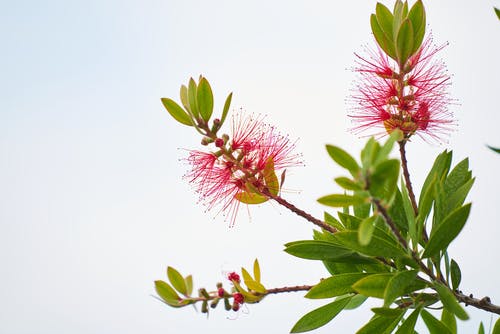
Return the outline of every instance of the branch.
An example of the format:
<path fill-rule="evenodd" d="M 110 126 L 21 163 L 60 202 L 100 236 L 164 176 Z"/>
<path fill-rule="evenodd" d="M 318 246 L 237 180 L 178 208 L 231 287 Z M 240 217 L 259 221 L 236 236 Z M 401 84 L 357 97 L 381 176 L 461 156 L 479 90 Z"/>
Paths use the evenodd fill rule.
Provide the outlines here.
<path fill-rule="evenodd" d="M 500 316 L 500 306 L 492 304 L 491 300 L 488 296 L 484 297 L 481 299 L 474 298 L 472 294 L 468 296 L 464 294 L 460 291 L 454 291 L 456 298 L 467 306 L 469 305 L 489 312 L 499 314 Z"/>
<path fill-rule="evenodd" d="M 418 214 L 418 208 L 415 195 L 413 189 L 412 185 L 408 168 L 408 163 L 406 157 L 406 153 L 405 148 L 406 140 L 403 140 L 398 142 L 401 159 L 401 163 L 405 180 L 406 187 L 407 187 L 412 206 L 416 217 Z"/>
<path fill-rule="evenodd" d="M 267 197 L 277 202 L 296 214 L 304 218 L 308 221 L 312 223 L 333 234 L 337 232 L 337 229 L 321 220 L 314 217 L 308 213 L 298 208 L 281 197 L 280 196 L 271 194 L 268 189 L 264 189 L 260 192 Z"/>

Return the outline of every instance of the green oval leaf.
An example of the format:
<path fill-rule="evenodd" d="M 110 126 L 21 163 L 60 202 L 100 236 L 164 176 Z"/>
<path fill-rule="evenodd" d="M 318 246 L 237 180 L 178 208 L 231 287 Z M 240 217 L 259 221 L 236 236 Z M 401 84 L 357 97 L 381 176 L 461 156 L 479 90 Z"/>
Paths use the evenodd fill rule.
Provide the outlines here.
<path fill-rule="evenodd" d="M 413 40 L 414 32 L 412 24 L 409 19 L 405 19 L 401 24 L 396 39 L 396 51 L 398 59 L 398 63 L 402 66 L 405 65 L 409 57 L 412 55 L 414 42 Z"/>
<path fill-rule="evenodd" d="M 454 289 L 458 289 L 461 281 L 461 271 L 457 263 L 452 259 L 450 265 L 450 269 L 452 288 Z"/>
<path fill-rule="evenodd" d="M 450 289 L 442 284 L 439 283 L 434 285 L 435 290 L 437 291 L 440 297 L 442 303 L 445 308 L 452 313 L 456 315 L 459 319 L 464 320 L 468 320 L 469 318 L 468 314 L 465 311 L 460 305 L 456 299 L 454 295 Z"/>
<path fill-rule="evenodd" d="M 367 202 L 366 198 L 365 196 L 355 195 L 335 194 L 324 196 L 316 200 L 321 204 L 333 207 L 345 207 L 362 204 Z"/>
<path fill-rule="evenodd" d="M 373 34 L 377 42 L 380 47 L 387 55 L 393 59 L 397 59 L 396 55 L 395 46 L 393 41 L 388 39 L 379 24 L 376 15 L 372 14 L 370 18 L 370 23 Z"/>
<path fill-rule="evenodd" d="M 230 106 L 232 98 L 232 93 L 230 93 L 227 97 L 224 105 L 222 114 L 221 119 L 221 127 L 223 123 L 224 123 L 228 113 Z"/>
<path fill-rule="evenodd" d="M 310 290 L 305 296 L 306 298 L 313 299 L 318 299 L 329 298 L 343 295 L 354 292 L 352 285 L 361 279 L 366 277 L 370 274 L 364 273 L 347 273 L 343 274 L 338 274 L 322 280 Z"/>
<path fill-rule="evenodd" d="M 185 305 L 180 304 L 181 299 L 174 289 L 167 283 L 163 281 L 159 280 L 158 280 L 154 282 L 155 284 L 155 289 L 159 296 L 169 305 L 175 307 L 180 307 Z"/>
<path fill-rule="evenodd" d="M 188 90 L 186 86 L 185 85 L 181 85 L 180 92 L 180 96 L 181 102 L 186 110 L 189 112 L 190 112 L 190 110 L 188 100 Z"/>
<path fill-rule="evenodd" d="M 258 194 L 254 192 L 247 191 L 243 191 L 234 195 L 235 199 L 236 199 L 241 202 L 247 204 L 260 204 L 265 202 L 268 201 L 268 198 L 262 195 Z"/>
<path fill-rule="evenodd" d="M 380 298 L 384 299 L 384 293 L 387 286 L 390 280 L 394 275 L 393 273 L 385 273 L 381 274 L 373 274 L 366 277 L 353 284 L 352 288 L 359 293 L 366 296 Z"/>
<path fill-rule="evenodd" d="M 372 237 L 375 227 L 374 223 L 378 216 L 374 215 L 363 220 L 360 225 L 358 231 L 358 240 L 360 245 L 365 246 L 369 244 L 372 238 Z"/>
<path fill-rule="evenodd" d="M 412 24 L 414 34 L 413 37 L 413 43 L 414 41 L 412 53 L 413 55 L 420 47 L 422 43 L 425 34 L 426 24 L 426 16 L 424 7 L 422 1 L 418 0 L 412 7 L 409 12 L 408 17 Z"/>
<path fill-rule="evenodd" d="M 494 328 L 493 326 L 492 334 L 500 334 L 500 317 L 495 323 Z M 500 16 L 499 17 L 500 19 Z"/>
<path fill-rule="evenodd" d="M 397 298 L 403 295 L 406 291 L 408 286 L 415 280 L 417 273 L 414 269 L 409 271 L 404 271 L 396 273 L 389 281 L 386 288 L 384 292 L 384 305 L 388 306 Z"/>
<path fill-rule="evenodd" d="M 326 145 L 327 152 L 330 156 L 337 164 L 346 169 L 350 172 L 353 177 L 357 176 L 360 169 L 359 165 L 353 157 L 348 153 L 342 149 L 338 147 L 331 145 Z"/>
<path fill-rule="evenodd" d="M 184 279 L 182 275 L 175 269 L 169 266 L 167 269 L 167 275 L 169 279 L 170 282 L 175 289 L 184 295 L 187 295 L 187 291 L 188 291 L 185 280 Z"/>
<path fill-rule="evenodd" d="M 172 117 L 176 120 L 182 124 L 189 126 L 190 126 L 194 125 L 190 117 L 176 102 L 169 98 L 161 98 L 162 103 Z"/>
<path fill-rule="evenodd" d="M 199 112 L 197 104 L 197 87 L 196 83 L 193 78 L 190 78 L 188 85 L 188 101 L 189 109 L 193 115 L 195 119 L 199 118 Z"/>
<path fill-rule="evenodd" d="M 308 313 L 301 318 L 294 326 L 291 330 L 291 333 L 299 333 L 313 330 L 322 326 L 323 326 L 335 318 L 336 315 L 341 312 L 348 303 L 352 297 L 346 297 L 325 305 Z"/>
<path fill-rule="evenodd" d="M 389 317 L 376 315 L 365 325 L 361 329 L 356 332 L 356 334 L 375 334 L 373 333 L 382 334 L 390 334 L 397 325 L 402 317 L 406 311 L 405 309 L 402 309 L 398 312 L 394 312 L 394 316 Z"/>
<path fill-rule="evenodd" d="M 388 239 L 384 239 L 376 235 L 373 235 L 369 245 L 365 246 L 359 244 L 357 231 L 342 231 L 334 234 L 334 238 L 342 245 L 355 251 L 369 256 L 377 256 L 391 258 L 398 258 L 407 256 L 406 252 L 397 244 L 397 241 L 392 242 Z"/>
<path fill-rule="evenodd" d="M 421 308 L 419 307 L 413 311 L 407 319 L 403 321 L 401 325 L 398 329 L 395 334 L 414 334 L 414 330 Z"/>
<path fill-rule="evenodd" d="M 196 93 L 197 93 L 197 104 L 198 110 L 202 118 L 207 122 L 209 121 L 211 116 L 213 112 L 213 105 L 214 103 L 212 90 L 209 83 L 206 78 L 202 77 L 198 85 Z"/>
<path fill-rule="evenodd" d="M 284 251 L 292 255 L 300 258 L 316 260 L 329 260 L 336 259 L 353 254 L 351 250 L 345 248 L 326 241 L 304 240 L 306 241 L 297 241 L 285 244 L 285 248 L 286 247 Z"/>
<path fill-rule="evenodd" d="M 376 3 L 376 16 L 380 27 L 385 34 L 387 40 L 392 41 L 394 40 L 393 31 L 393 20 L 394 18 L 390 10 L 384 5 L 380 3 Z"/>
<path fill-rule="evenodd" d="M 451 242 L 456 238 L 464 226 L 470 213 L 471 204 L 470 203 L 455 210 L 445 218 L 441 224 L 437 228 L 432 230 L 428 243 L 422 256 L 423 258 L 430 257 L 437 255 L 439 251 L 446 249 Z"/>
<path fill-rule="evenodd" d="M 364 189 L 362 187 L 362 186 L 355 181 L 350 179 L 346 177 L 338 177 L 334 179 L 337 184 L 341 187 L 347 190 L 351 190 L 355 191 Z"/>
<path fill-rule="evenodd" d="M 445 325 L 426 310 L 422 310 L 421 312 L 421 316 L 430 332 L 430 334 L 452 334 L 451 332 L 446 325 Z"/>
<path fill-rule="evenodd" d="M 443 308 L 441 316 L 441 322 L 444 323 L 453 334 L 457 334 L 457 327 L 456 318 L 454 314 L 449 311 L 445 308 Z"/>

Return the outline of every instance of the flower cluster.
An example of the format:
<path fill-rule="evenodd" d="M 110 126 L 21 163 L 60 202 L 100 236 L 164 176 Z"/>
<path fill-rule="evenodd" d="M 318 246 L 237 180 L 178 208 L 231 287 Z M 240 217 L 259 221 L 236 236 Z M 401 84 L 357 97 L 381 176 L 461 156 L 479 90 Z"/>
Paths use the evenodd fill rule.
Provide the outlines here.
<path fill-rule="evenodd" d="M 240 113 L 232 117 L 232 138 L 228 135 L 205 137 L 202 144 L 214 146 L 214 150 L 208 152 L 195 150 L 190 152 L 187 161 L 191 168 L 185 176 L 194 187 L 200 196 L 200 200 L 210 209 L 216 206 L 220 206 L 220 211 L 229 214 L 230 223 L 234 224 L 239 203 L 243 202 L 251 204 L 263 202 L 269 198 L 269 194 L 277 194 L 280 184 L 271 184 L 266 178 L 267 174 L 282 171 L 288 167 L 300 165 L 300 156 L 294 152 L 295 144 L 286 136 L 281 135 L 274 127 L 264 123 L 262 117 L 244 116 Z"/>
<path fill-rule="evenodd" d="M 450 77 L 443 62 L 434 59 L 435 54 L 445 46 L 436 47 L 432 42 L 432 37 L 428 37 L 416 53 L 410 57 L 406 63 L 400 66 L 390 58 L 379 48 L 375 51 L 367 49 L 367 56 L 363 57 L 357 54 L 357 65 L 354 70 L 360 75 L 359 80 L 350 99 L 352 106 L 350 116 L 356 125 L 353 129 L 356 134 L 371 129 L 371 134 L 380 135 L 391 132 L 396 129 L 402 130 L 406 139 L 415 134 L 425 138 L 430 137 L 439 143 L 449 131 L 453 122 L 452 114 L 448 110 L 448 106 L 451 101 L 448 91 Z"/>

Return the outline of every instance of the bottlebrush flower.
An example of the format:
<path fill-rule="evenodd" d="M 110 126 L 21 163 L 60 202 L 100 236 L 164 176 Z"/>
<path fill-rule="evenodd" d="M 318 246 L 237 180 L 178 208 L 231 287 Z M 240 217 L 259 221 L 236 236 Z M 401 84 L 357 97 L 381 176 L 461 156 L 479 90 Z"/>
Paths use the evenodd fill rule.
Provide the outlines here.
<path fill-rule="evenodd" d="M 268 176 L 289 167 L 301 164 L 300 155 L 294 153 L 295 145 L 288 137 L 280 134 L 274 127 L 264 123 L 262 117 L 244 116 L 240 113 L 232 117 L 232 137 L 226 136 L 209 138 L 213 145 L 212 152 L 191 151 L 186 160 L 192 169 L 186 173 L 185 177 L 194 187 L 196 191 L 200 196 L 200 201 L 206 205 L 209 210 L 218 205 L 223 213 L 229 215 L 230 223 L 234 224 L 239 205 L 242 201 L 251 204 L 265 202 L 268 198 L 261 191 L 267 191 L 276 194 L 280 188 L 276 178 L 275 184 L 270 184 Z M 251 201 L 242 197 L 243 195 L 251 197 Z"/>
<path fill-rule="evenodd" d="M 357 54 L 355 72 L 359 73 L 358 81 L 349 100 L 352 104 L 350 116 L 355 124 L 353 132 L 357 134 L 366 131 L 374 135 L 382 135 L 391 132 L 396 129 L 402 130 L 406 139 L 416 134 L 424 139 L 431 138 L 437 142 L 441 142 L 451 130 L 454 122 L 452 113 L 447 109 L 451 101 L 448 91 L 450 77 L 443 62 L 435 59 L 435 54 L 444 48 L 444 45 L 437 47 L 432 43 L 432 37 L 428 37 L 417 52 L 409 58 L 405 65 L 401 68 L 378 48 L 377 51 L 367 50 L 367 56 L 363 57 Z"/>

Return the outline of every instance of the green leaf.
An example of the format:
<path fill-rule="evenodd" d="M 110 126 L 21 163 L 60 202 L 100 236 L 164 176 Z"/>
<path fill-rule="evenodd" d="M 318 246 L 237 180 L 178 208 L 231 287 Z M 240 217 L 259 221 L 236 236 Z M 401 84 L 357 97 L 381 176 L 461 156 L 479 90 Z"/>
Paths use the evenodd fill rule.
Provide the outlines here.
<path fill-rule="evenodd" d="M 449 174 L 446 178 L 444 184 L 444 189 L 445 193 L 449 195 L 452 194 L 463 185 L 470 180 L 472 176 L 469 170 L 469 163 L 468 158 L 466 158 L 458 163 Z"/>
<path fill-rule="evenodd" d="M 500 318 L 498 318 L 497 321 L 496 321 L 492 331 L 492 334 L 500 334 Z"/>
<path fill-rule="evenodd" d="M 261 272 L 259 263 L 257 259 L 255 259 L 254 262 L 253 266 L 253 270 L 255 281 L 259 282 L 260 284 L 261 280 Z"/>
<path fill-rule="evenodd" d="M 352 285 L 361 279 L 366 277 L 370 274 L 364 273 L 347 273 L 343 274 L 338 274 L 322 280 L 310 290 L 305 296 L 306 298 L 313 299 L 321 299 L 344 295 L 348 293 L 354 292 Z"/>
<path fill-rule="evenodd" d="M 167 269 L 167 275 L 172 286 L 183 295 L 187 295 L 187 288 L 185 280 L 181 274 L 175 269 L 169 266 Z"/>
<path fill-rule="evenodd" d="M 414 36 L 414 32 L 411 21 L 409 19 L 405 19 L 402 23 L 398 32 L 396 40 L 396 51 L 398 59 L 399 64 L 404 65 L 412 54 L 413 49 L 414 45 L 413 36 Z"/>
<path fill-rule="evenodd" d="M 347 190 L 362 190 L 362 186 L 358 183 L 357 182 L 346 177 L 338 177 L 334 179 L 337 184 L 341 187 Z"/>
<path fill-rule="evenodd" d="M 369 191 L 374 197 L 386 200 L 388 202 L 391 200 L 395 193 L 396 188 L 399 175 L 400 164 L 398 160 L 394 159 L 390 159 L 383 162 L 378 165 L 370 179 L 370 186 Z"/>
<path fill-rule="evenodd" d="M 213 112 L 213 107 L 214 103 L 212 90 L 209 83 L 206 78 L 202 77 L 198 85 L 197 90 L 197 104 L 201 117 L 207 122 L 208 122 Z"/>
<path fill-rule="evenodd" d="M 240 268 L 242 269 L 242 273 L 243 279 L 245 284 L 248 288 L 249 289 L 259 293 L 264 293 L 266 292 L 266 288 L 260 283 L 253 279 L 245 268 Z"/>
<path fill-rule="evenodd" d="M 421 312 L 421 316 L 430 332 L 430 334 L 452 334 L 452 332 L 448 329 L 449 328 L 445 325 L 426 310 L 422 310 Z"/>
<path fill-rule="evenodd" d="M 405 205 L 403 202 L 403 198 L 401 193 L 397 187 L 395 189 L 395 194 L 394 199 L 388 211 L 389 215 L 393 220 L 397 227 L 402 233 L 404 237 L 408 231 L 408 221 L 405 209 Z"/>
<path fill-rule="evenodd" d="M 433 187 L 433 183 L 440 180 L 447 174 L 451 164 L 452 156 L 452 152 L 445 151 L 444 151 L 436 157 L 436 158 L 430 172 L 427 176 L 421 191 L 420 196 L 418 203 L 419 208 L 422 206 L 423 198 L 428 193 L 429 189 Z"/>
<path fill-rule="evenodd" d="M 393 148 L 394 144 L 398 141 L 402 140 L 404 136 L 402 131 L 399 129 L 394 129 L 390 134 L 388 138 L 384 144 L 380 149 L 375 160 L 374 165 L 377 165 L 383 161 L 387 159 Z"/>
<path fill-rule="evenodd" d="M 380 3 L 376 3 L 376 15 L 378 23 L 380 27 L 384 33 L 387 39 L 390 41 L 394 40 L 393 31 L 393 16 L 390 10 L 384 5 Z"/>
<path fill-rule="evenodd" d="M 192 275 L 189 275 L 185 277 L 185 281 L 187 289 L 187 296 L 190 296 L 192 294 L 193 290 L 193 280 Z"/>
<path fill-rule="evenodd" d="M 299 333 L 313 330 L 322 326 L 333 320 L 337 314 L 341 312 L 351 299 L 351 297 L 346 297 L 325 305 L 308 313 L 301 318 L 294 326 L 291 330 L 291 333 Z"/>
<path fill-rule="evenodd" d="M 275 173 L 274 166 L 274 162 L 272 157 L 269 157 L 266 161 L 263 172 L 265 183 L 269 191 L 272 195 L 276 196 L 279 192 L 280 187 L 278 178 Z"/>
<path fill-rule="evenodd" d="M 176 102 L 171 99 L 167 98 L 161 98 L 162 103 L 172 117 L 180 123 L 188 126 L 192 126 L 194 124 L 193 123 L 190 117 Z"/>
<path fill-rule="evenodd" d="M 396 53 L 394 43 L 393 41 L 388 39 L 379 24 L 376 15 L 372 14 L 370 18 L 370 23 L 372 31 L 377 42 L 381 49 L 391 58 L 396 59 Z"/>
<path fill-rule="evenodd" d="M 470 203 L 455 210 L 449 214 L 437 228 L 432 230 L 428 243 L 422 256 L 423 258 L 435 256 L 442 250 L 446 249 L 451 242 L 456 238 L 464 226 L 469 215 L 471 205 Z"/>
<path fill-rule="evenodd" d="M 284 251 L 292 255 L 300 258 L 316 260 L 328 260 L 337 259 L 352 254 L 353 252 L 347 248 L 336 245 L 330 242 L 322 241 L 308 240 L 303 241 L 297 241 L 285 244 L 285 249 Z"/>
<path fill-rule="evenodd" d="M 197 87 L 196 83 L 193 78 L 190 78 L 188 85 L 188 101 L 189 109 L 193 115 L 195 119 L 199 118 L 199 111 L 197 103 Z"/>
<path fill-rule="evenodd" d="M 330 195 L 327 195 L 320 198 L 317 201 L 322 204 L 332 207 L 345 207 L 362 204 L 367 202 L 366 197 L 357 195 L 334 194 Z"/>
<path fill-rule="evenodd" d="M 346 228 L 350 230 L 354 230 L 358 229 L 362 219 L 358 218 L 358 217 L 347 214 L 340 212 L 338 212 L 338 214 L 339 218 L 345 227 Z"/>
<path fill-rule="evenodd" d="M 445 324 L 452 333 L 455 334 L 457 333 L 457 325 L 455 315 L 445 308 L 443 308 L 441 318 L 441 322 Z"/>
<path fill-rule="evenodd" d="M 391 242 L 376 235 L 373 235 L 369 245 L 365 246 L 359 244 L 357 231 L 342 231 L 334 234 L 335 239 L 341 244 L 357 252 L 370 256 L 377 256 L 391 258 L 396 258 L 403 257 L 407 256 L 404 250 L 395 242 Z"/>
<path fill-rule="evenodd" d="M 384 299 L 384 293 L 387 286 L 390 280 L 394 275 L 393 273 L 384 273 L 382 274 L 376 274 L 370 275 L 364 278 L 353 284 L 352 288 L 359 293 L 366 296 L 380 298 Z"/>
<path fill-rule="evenodd" d="M 435 195 L 435 190 L 436 178 L 434 178 L 427 189 L 425 194 L 421 195 L 420 200 L 418 207 L 419 209 L 418 216 L 416 217 L 417 233 L 421 232 L 424 224 L 431 210 Z"/>
<path fill-rule="evenodd" d="M 353 177 L 357 177 L 359 172 L 360 168 L 358 164 L 354 158 L 348 153 L 342 149 L 338 147 L 331 145 L 326 145 L 327 152 L 330 156 L 337 164 L 346 169 L 350 172 Z"/>
<path fill-rule="evenodd" d="M 495 7 L 494 6 L 494 10 L 499 20 L 500 20 L 500 9 L 499 9 Z M 500 149 L 499 148 L 499 152 L 496 153 L 500 153 Z"/>
<path fill-rule="evenodd" d="M 461 271 L 457 263 L 452 259 L 450 265 L 450 269 L 452 288 L 454 289 L 458 289 L 459 286 L 461 281 Z"/>
<path fill-rule="evenodd" d="M 374 223 L 378 216 L 374 215 L 363 220 L 360 225 L 358 231 L 358 240 L 360 245 L 365 246 L 369 244 L 371 240 L 375 227 Z"/>
<path fill-rule="evenodd" d="M 407 319 L 403 321 L 401 325 L 398 329 L 395 334 L 411 334 L 415 333 L 414 328 L 418 319 L 419 314 L 421 309 L 422 308 L 418 307 L 410 314 Z"/>
<path fill-rule="evenodd" d="M 485 331 L 484 326 L 482 322 L 480 322 L 480 325 L 478 330 L 478 334 L 485 334 Z"/>
<path fill-rule="evenodd" d="M 376 315 L 365 325 L 361 329 L 356 332 L 356 334 L 371 334 L 375 333 L 380 334 L 390 334 L 397 325 L 404 314 L 406 310 L 401 308 L 397 314 L 395 311 L 395 316 L 389 317 Z"/>
<path fill-rule="evenodd" d="M 368 298 L 367 296 L 359 295 L 361 294 L 357 294 L 353 296 L 350 302 L 346 305 L 344 309 L 346 310 L 350 310 L 355 309 L 362 305 Z"/>
<path fill-rule="evenodd" d="M 454 295 L 450 289 L 442 284 L 439 283 L 434 285 L 435 290 L 437 291 L 440 297 L 442 303 L 444 307 L 457 316 L 460 320 L 467 320 L 470 318 L 465 311 L 460 305 L 456 299 Z"/>
<path fill-rule="evenodd" d="M 396 37 L 401 25 L 402 20 L 405 16 L 403 15 L 404 10 L 403 9 L 404 5 L 402 1 L 401 0 L 397 0 L 394 5 L 393 12 L 394 17 L 393 22 L 393 36 Z"/>
<path fill-rule="evenodd" d="M 185 85 L 181 85 L 180 92 L 180 98 L 183 105 L 185 109 L 189 112 L 190 112 L 190 110 L 188 100 L 188 90 L 186 86 Z"/>
<path fill-rule="evenodd" d="M 414 269 L 409 271 L 404 271 L 396 273 L 389 281 L 386 288 L 384 292 L 384 306 L 388 306 L 397 298 L 403 295 L 410 284 L 415 280 L 417 273 Z"/>
<path fill-rule="evenodd" d="M 370 214 L 372 206 L 372 205 L 369 201 L 368 203 L 364 203 L 356 205 L 353 206 L 354 215 L 362 219 L 366 218 L 371 215 Z M 353 194 L 357 195 L 360 193 L 356 192 Z"/>
<path fill-rule="evenodd" d="M 326 212 L 324 212 L 324 221 L 328 224 L 334 227 L 338 230 L 341 231 L 345 229 L 344 225 L 341 223 L 334 217 L 328 213 Z"/>
<path fill-rule="evenodd" d="M 418 0 L 412 7 L 409 12 L 408 17 L 412 24 L 414 33 L 413 37 L 414 43 L 412 53 L 413 54 L 419 49 L 422 43 L 425 34 L 426 24 L 426 16 L 424 7 L 422 1 Z"/>
<path fill-rule="evenodd" d="M 261 195 L 254 192 L 247 191 L 243 191 L 234 195 L 235 199 L 236 199 L 241 202 L 247 204 L 260 204 L 265 202 L 269 199 L 265 196 Z"/>
<path fill-rule="evenodd" d="M 375 159 L 378 155 L 378 153 L 380 149 L 380 145 L 372 136 L 367 142 L 361 152 L 361 159 L 363 167 L 363 170 L 370 170 L 373 166 Z"/>
<path fill-rule="evenodd" d="M 401 311 L 401 308 L 378 307 L 377 307 L 371 309 L 374 314 L 377 315 L 385 317 L 389 317 L 391 318 L 399 316 Z"/>
<path fill-rule="evenodd" d="M 227 97 L 224 105 L 222 114 L 221 119 L 221 127 L 223 123 L 224 123 L 228 113 L 232 99 L 232 93 L 230 93 Z"/>
<path fill-rule="evenodd" d="M 159 280 L 158 280 L 156 281 L 155 282 L 155 289 L 159 296 L 169 305 L 174 307 L 178 307 L 185 306 L 179 302 L 181 300 L 179 296 L 173 288 L 167 283 L 163 281 Z"/>

